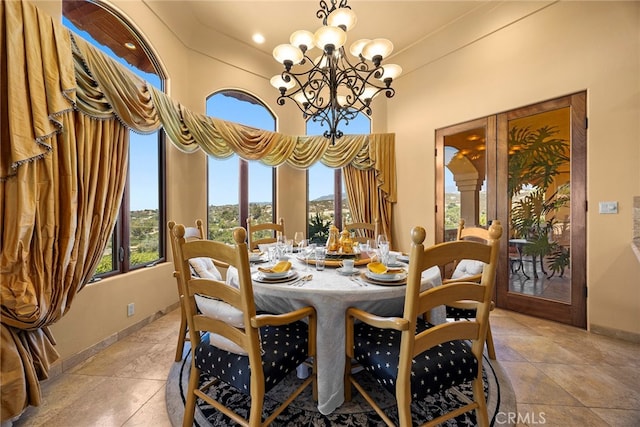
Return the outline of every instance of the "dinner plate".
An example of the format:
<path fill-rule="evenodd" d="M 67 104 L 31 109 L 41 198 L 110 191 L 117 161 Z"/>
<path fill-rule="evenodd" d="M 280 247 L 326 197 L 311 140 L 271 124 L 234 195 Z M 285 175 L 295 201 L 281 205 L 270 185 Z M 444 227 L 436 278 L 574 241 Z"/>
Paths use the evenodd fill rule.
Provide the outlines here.
<path fill-rule="evenodd" d="M 359 252 L 345 253 L 333 251 L 327 251 L 325 255 L 329 258 L 343 258 L 341 259 L 348 258 L 355 258 L 359 256 L 360 254 Z"/>
<path fill-rule="evenodd" d="M 389 263 L 388 262 L 387 267 L 396 268 L 406 267 L 406 264 L 402 262 L 396 261 L 398 262 L 393 263 Z"/>
<path fill-rule="evenodd" d="M 265 278 L 270 279 L 280 279 L 284 278 L 289 277 L 292 272 L 291 268 L 290 270 L 279 272 L 273 272 L 259 271 Z"/>
<path fill-rule="evenodd" d="M 296 271 L 292 270 L 288 270 L 283 276 L 275 278 L 265 276 L 265 273 L 261 272 L 257 272 L 252 275 L 253 280 L 258 282 L 265 283 L 285 283 L 297 279 L 298 275 Z"/>
<path fill-rule="evenodd" d="M 406 274 L 398 275 L 402 277 L 401 279 L 392 281 L 384 280 L 379 280 L 371 278 L 367 275 L 368 271 L 360 273 L 360 279 L 368 283 L 377 285 L 388 286 L 401 286 L 406 285 Z"/>
<path fill-rule="evenodd" d="M 399 255 L 397 255 L 397 260 L 399 261 L 408 263 L 409 261 L 409 255 L 403 254 Z"/>
<path fill-rule="evenodd" d="M 397 273 L 393 273 L 377 274 L 372 272 L 366 269 L 364 273 L 367 278 L 383 282 L 395 282 L 405 280 L 407 276 L 407 272 Z"/>
<path fill-rule="evenodd" d="M 348 276 L 359 272 L 360 271 L 354 268 L 348 271 L 344 270 L 344 268 L 342 267 L 340 267 L 335 270 L 340 274 Z"/>

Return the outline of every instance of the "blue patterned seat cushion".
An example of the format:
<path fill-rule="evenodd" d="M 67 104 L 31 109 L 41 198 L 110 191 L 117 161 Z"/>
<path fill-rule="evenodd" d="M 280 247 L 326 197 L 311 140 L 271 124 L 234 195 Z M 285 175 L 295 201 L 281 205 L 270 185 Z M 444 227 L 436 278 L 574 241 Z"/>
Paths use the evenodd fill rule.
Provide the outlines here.
<path fill-rule="evenodd" d="M 446 306 L 446 317 L 456 319 L 475 319 L 476 315 L 476 309 L 462 309 L 450 306 Z"/>
<path fill-rule="evenodd" d="M 471 350 L 469 342 L 460 340 L 443 343 L 427 350 L 412 360 L 411 387 L 412 399 L 420 399 L 474 379 L 477 373 L 477 361 Z M 395 330 L 381 329 L 362 323 L 356 323 L 355 329 L 354 357 L 366 370 L 373 374 L 381 385 L 394 395 L 398 370 L 399 353 L 401 333 Z M 420 318 L 417 323 L 418 333 L 434 326 Z"/>
<path fill-rule="evenodd" d="M 277 385 L 284 377 L 307 359 L 308 347 L 308 328 L 306 323 L 299 321 L 288 325 L 280 326 L 267 326 L 260 328 L 263 353 L 262 358 L 265 380 L 265 393 Z M 222 350 L 209 344 L 208 335 L 205 336 L 194 352 L 195 364 L 203 373 L 217 378 L 235 387 L 243 393 L 248 395 L 250 390 L 249 357 Z"/>

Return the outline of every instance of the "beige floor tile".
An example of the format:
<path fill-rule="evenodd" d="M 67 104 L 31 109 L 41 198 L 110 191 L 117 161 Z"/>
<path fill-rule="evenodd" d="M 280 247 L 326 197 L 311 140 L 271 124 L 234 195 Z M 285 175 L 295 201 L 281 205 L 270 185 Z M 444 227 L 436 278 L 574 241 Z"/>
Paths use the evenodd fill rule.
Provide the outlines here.
<path fill-rule="evenodd" d="M 595 367 L 580 365 L 556 364 L 537 364 L 538 369 L 548 375 L 565 390 L 570 393 L 584 405 L 591 407 L 607 407 L 621 409 L 635 409 L 640 408 L 640 393 L 637 389 L 637 385 L 632 389 L 620 381 L 623 372 L 617 378 Z"/>
<path fill-rule="evenodd" d="M 14 424 L 15 427 L 25 426 L 40 426 L 51 425 L 50 420 L 58 416 L 58 414 L 73 406 L 79 401 L 92 395 L 93 390 L 101 387 L 105 381 L 105 377 L 100 377 L 77 375 L 62 375 L 53 379 L 41 382 L 42 400 L 41 405 L 36 407 L 28 407 L 18 420 Z"/>
<path fill-rule="evenodd" d="M 515 393 L 518 407 L 523 403 L 554 404 L 558 404 L 570 406 L 582 406 L 582 404 L 550 378 L 538 369 L 533 364 L 526 362 L 500 362 L 508 375 Z"/>
<path fill-rule="evenodd" d="M 164 389 L 164 381 L 102 377 L 88 376 L 75 374 L 62 376 L 59 380 L 43 388 L 43 396 L 45 400 L 45 404 L 37 408 L 29 408 L 13 426 L 79 427 L 96 426 L 120 426 L 151 398 L 159 390 Z"/>
<path fill-rule="evenodd" d="M 513 361 L 524 362 L 527 360 L 519 353 L 508 345 L 508 336 L 494 336 L 494 344 L 496 355 L 496 359 L 500 361 Z"/>
<path fill-rule="evenodd" d="M 174 348 L 166 344 L 157 344 L 134 341 L 128 337 L 111 346 L 107 349 L 71 370 L 72 373 L 91 375 L 166 380 L 174 357 Z"/>
<path fill-rule="evenodd" d="M 601 427 L 606 426 L 605 421 L 587 407 L 580 407 L 556 405 L 542 405 L 518 404 L 518 416 L 523 420 L 529 420 L 529 422 L 523 422 L 530 427 L 540 426 L 549 427 L 567 427 L 571 426 L 590 427 Z"/>
<path fill-rule="evenodd" d="M 156 427 L 172 427 L 166 408 L 166 390 L 164 386 L 124 424 L 124 427 L 147 427 L 151 426 Z"/>
<path fill-rule="evenodd" d="M 640 409 L 636 410 L 608 409 L 610 408 L 592 408 L 590 409 L 611 426 L 620 427 L 635 427 L 640 426 Z"/>
<path fill-rule="evenodd" d="M 494 316 L 495 310 L 491 312 L 491 321 L 492 331 L 494 338 L 497 336 L 507 335 L 520 336 L 527 336 L 536 335 L 535 331 L 520 321 L 509 316 Z"/>
<path fill-rule="evenodd" d="M 632 366 L 613 366 L 606 364 L 597 367 L 597 370 L 608 375 L 620 383 L 620 387 L 625 387 L 637 394 L 640 394 L 640 369 Z M 640 407 L 638 407 L 639 411 Z"/>
<path fill-rule="evenodd" d="M 505 341 L 509 347 L 515 350 L 524 357 L 527 361 L 535 363 L 555 363 L 578 364 L 585 364 L 584 359 L 563 348 L 551 339 L 547 337 L 537 336 L 510 336 Z"/>

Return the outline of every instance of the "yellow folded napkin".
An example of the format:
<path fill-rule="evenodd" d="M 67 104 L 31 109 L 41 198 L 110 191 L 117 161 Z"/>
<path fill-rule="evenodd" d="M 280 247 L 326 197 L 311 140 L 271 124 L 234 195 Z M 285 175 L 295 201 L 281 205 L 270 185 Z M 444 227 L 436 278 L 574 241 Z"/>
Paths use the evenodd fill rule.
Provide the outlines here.
<path fill-rule="evenodd" d="M 292 266 L 291 262 L 287 261 L 281 261 L 271 267 L 267 268 L 262 267 L 258 267 L 258 270 L 265 273 L 282 273 L 288 271 L 291 267 Z"/>
<path fill-rule="evenodd" d="M 372 262 L 367 264 L 369 271 L 375 274 L 394 274 L 401 273 L 405 271 L 403 268 L 390 268 L 386 267 L 383 263 L 379 262 Z"/>
<path fill-rule="evenodd" d="M 386 273 L 388 269 L 387 268 L 383 263 L 379 262 L 372 262 L 367 264 L 367 269 L 368 267 L 369 271 L 375 274 L 382 274 Z"/>

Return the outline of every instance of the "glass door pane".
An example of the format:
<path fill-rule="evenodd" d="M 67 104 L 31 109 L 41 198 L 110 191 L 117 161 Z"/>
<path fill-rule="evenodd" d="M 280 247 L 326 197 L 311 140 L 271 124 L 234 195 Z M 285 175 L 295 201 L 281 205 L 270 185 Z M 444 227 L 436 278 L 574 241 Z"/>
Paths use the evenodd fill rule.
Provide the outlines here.
<path fill-rule="evenodd" d="M 444 209 L 444 241 L 456 240 L 458 224 L 462 218 L 467 226 L 487 226 L 486 169 L 486 151 L 485 128 L 479 127 L 444 137 L 444 190 L 445 198 Z"/>
<path fill-rule="evenodd" d="M 571 134 L 570 107 L 565 107 L 508 121 L 508 188 L 510 200 L 509 219 L 509 291 L 567 303 L 571 302 L 570 236 L 571 224 L 571 170 L 570 166 L 571 152 Z"/>

